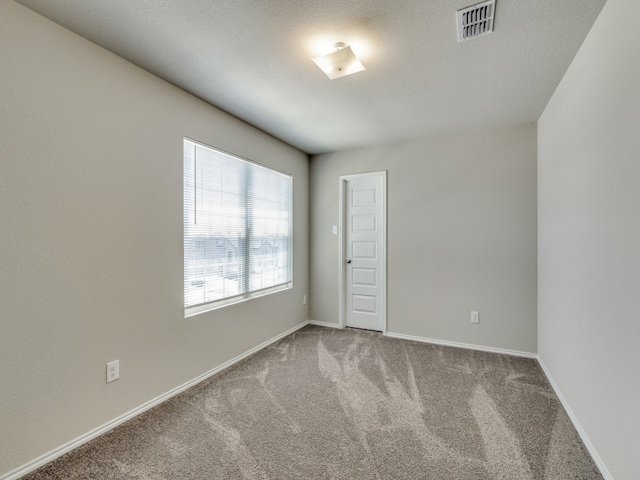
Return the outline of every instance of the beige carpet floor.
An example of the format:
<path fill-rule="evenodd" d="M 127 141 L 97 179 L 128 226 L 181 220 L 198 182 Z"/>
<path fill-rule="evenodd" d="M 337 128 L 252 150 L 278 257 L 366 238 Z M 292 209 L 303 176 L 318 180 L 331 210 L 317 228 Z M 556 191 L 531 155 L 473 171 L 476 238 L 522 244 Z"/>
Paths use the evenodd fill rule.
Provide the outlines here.
<path fill-rule="evenodd" d="M 422 479 L 465 480 L 602 479 L 536 361 L 529 359 L 392 339 L 373 332 L 348 329 L 339 330 L 308 326 L 231 368 L 24 477 L 29 480 L 56 479 L 197 479 Z"/>

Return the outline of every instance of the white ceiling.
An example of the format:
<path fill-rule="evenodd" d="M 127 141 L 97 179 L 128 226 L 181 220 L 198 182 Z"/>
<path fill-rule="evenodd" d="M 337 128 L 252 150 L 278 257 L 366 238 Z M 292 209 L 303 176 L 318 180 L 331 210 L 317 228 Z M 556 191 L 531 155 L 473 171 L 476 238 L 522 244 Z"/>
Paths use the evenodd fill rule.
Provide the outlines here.
<path fill-rule="evenodd" d="M 606 0 L 496 0 L 495 33 L 457 44 L 455 11 L 480 0 L 55 0 L 15 0 L 50 19 L 185 90 L 304 151 L 312 154 L 428 136 L 451 134 L 536 122 L 598 15 Z M 332 44 L 339 41 L 349 43 L 368 70 L 344 78 L 329 80 L 311 60 L 318 43 Z"/>

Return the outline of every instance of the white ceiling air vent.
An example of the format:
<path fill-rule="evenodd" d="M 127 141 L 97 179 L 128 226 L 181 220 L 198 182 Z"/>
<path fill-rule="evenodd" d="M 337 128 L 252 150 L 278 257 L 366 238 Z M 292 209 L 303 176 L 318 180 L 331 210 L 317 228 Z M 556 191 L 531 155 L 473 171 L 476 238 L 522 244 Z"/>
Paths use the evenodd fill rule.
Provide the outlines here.
<path fill-rule="evenodd" d="M 493 32 L 493 28 L 495 9 L 495 0 L 489 0 L 463 9 L 457 11 L 458 42 L 462 42 L 469 39 Z"/>

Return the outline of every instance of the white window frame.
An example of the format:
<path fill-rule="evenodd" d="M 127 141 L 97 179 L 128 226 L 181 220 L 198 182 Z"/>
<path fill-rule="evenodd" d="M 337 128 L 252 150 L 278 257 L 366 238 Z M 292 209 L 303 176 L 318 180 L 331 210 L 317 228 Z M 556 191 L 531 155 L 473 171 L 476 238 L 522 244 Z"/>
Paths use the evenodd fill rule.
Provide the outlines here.
<path fill-rule="evenodd" d="M 288 237 L 289 241 L 288 258 L 288 281 L 280 284 L 257 290 L 250 291 L 192 306 L 186 306 L 186 294 L 185 287 L 187 280 L 185 251 L 186 229 L 183 233 L 183 305 L 186 318 L 217 309 L 236 304 L 289 289 L 293 288 L 293 254 L 294 250 L 293 239 L 293 176 L 287 173 L 206 144 L 184 136 L 183 144 L 190 143 L 214 151 L 214 152 L 242 162 L 280 174 L 290 178 L 289 201 L 289 232 Z M 184 194 L 183 196 L 183 225 L 185 221 L 185 213 L 186 207 Z M 186 185 L 187 179 L 183 169 L 183 185 Z M 182 162 L 187 162 L 184 158 Z"/>

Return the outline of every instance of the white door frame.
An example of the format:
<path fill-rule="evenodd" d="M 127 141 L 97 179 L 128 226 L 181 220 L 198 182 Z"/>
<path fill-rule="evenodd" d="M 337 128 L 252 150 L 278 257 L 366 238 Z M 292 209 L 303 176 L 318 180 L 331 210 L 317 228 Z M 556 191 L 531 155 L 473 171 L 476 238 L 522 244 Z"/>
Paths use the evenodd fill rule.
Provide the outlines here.
<path fill-rule="evenodd" d="M 385 336 L 387 332 L 387 277 L 386 273 L 387 259 L 387 170 L 382 171 L 368 172 L 356 174 L 343 175 L 339 177 L 339 229 L 340 227 L 338 258 L 339 264 L 338 272 L 339 272 L 338 284 L 339 298 L 339 328 L 345 328 L 346 324 L 346 314 L 345 310 L 347 302 L 345 297 L 346 289 L 346 243 L 346 224 L 347 220 L 346 211 L 347 202 L 345 201 L 346 189 L 346 182 L 361 177 L 377 175 L 382 175 L 383 184 L 382 193 L 382 203 L 383 207 L 382 220 L 382 224 L 383 234 L 381 251 L 383 256 L 381 277 L 382 281 L 382 307 L 383 323 L 382 332 Z"/>

